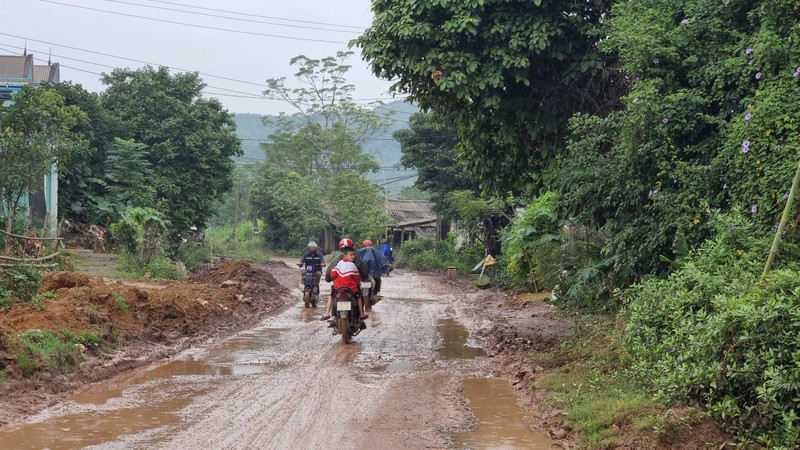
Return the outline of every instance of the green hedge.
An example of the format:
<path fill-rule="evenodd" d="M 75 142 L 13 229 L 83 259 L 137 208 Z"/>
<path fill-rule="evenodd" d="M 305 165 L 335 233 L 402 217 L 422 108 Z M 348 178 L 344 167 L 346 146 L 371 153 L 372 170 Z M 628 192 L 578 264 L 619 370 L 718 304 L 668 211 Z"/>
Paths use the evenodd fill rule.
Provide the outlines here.
<path fill-rule="evenodd" d="M 794 266 L 786 264 L 761 282 L 759 278 L 769 245 L 769 238 L 753 239 L 744 222 L 730 223 L 712 240 L 690 255 L 669 278 L 648 280 L 633 287 L 625 293 L 626 345 L 635 362 L 635 370 L 655 391 L 668 399 L 698 403 L 706 406 L 722 426 L 738 435 L 743 441 L 757 442 L 771 448 L 795 448 L 800 445 L 800 290 L 800 271 Z"/>

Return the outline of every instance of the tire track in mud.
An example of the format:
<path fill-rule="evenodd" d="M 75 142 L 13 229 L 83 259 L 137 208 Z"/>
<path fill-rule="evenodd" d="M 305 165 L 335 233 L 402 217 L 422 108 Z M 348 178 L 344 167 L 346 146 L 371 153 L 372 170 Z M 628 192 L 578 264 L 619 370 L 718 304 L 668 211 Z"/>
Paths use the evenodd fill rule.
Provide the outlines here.
<path fill-rule="evenodd" d="M 443 358 L 437 350 L 442 344 L 441 318 L 451 317 L 462 294 L 434 294 L 425 287 L 425 276 L 397 271 L 383 282 L 385 299 L 376 305 L 367 321 L 368 327 L 347 346 L 318 318 L 323 308 L 316 310 L 303 309 L 299 287 L 291 286 L 296 305 L 264 321 L 257 327 L 203 348 L 190 349 L 176 358 L 192 362 L 184 371 L 147 376 L 170 361 L 151 367 L 148 372 L 117 382 L 112 381 L 91 386 L 98 391 L 108 390 L 110 398 L 101 404 L 88 404 L 73 400 L 56 406 L 33 418 L 33 422 L 16 428 L 16 433 L 34 433 L 58 423 L 65 434 L 71 415 L 96 418 L 98 430 L 76 428 L 72 441 L 39 441 L 17 448 L 74 448 L 87 446 L 98 449 L 135 448 L 195 449 L 220 448 L 440 448 L 454 446 L 450 433 L 467 430 L 474 421 L 459 391 L 463 377 L 487 374 L 488 358 L 471 359 Z M 162 417 L 143 429 L 107 428 L 107 417 L 131 407 L 145 407 L 141 415 Z M 272 263 L 268 268 L 281 281 L 299 279 L 292 268 Z M 0 442 L 6 441 L 10 429 L 0 431 Z"/>

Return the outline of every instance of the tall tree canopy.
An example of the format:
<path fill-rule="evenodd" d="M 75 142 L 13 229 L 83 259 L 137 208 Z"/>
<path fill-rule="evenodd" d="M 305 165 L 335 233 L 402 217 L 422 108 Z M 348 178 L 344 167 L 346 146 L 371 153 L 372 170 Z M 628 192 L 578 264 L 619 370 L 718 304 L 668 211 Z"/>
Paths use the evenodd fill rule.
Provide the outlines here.
<path fill-rule="evenodd" d="M 356 104 L 351 97 L 355 87 L 347 82 L 345 76 L 351 67 L 344 62 L 353 52 L 338 52 L 336 56 L 314 59 L 302 55 L 292 58 L 290 64 L 297 67 L 295 78 L 300 87 L 290 87 L 286 85 L 286 78 L 274 78 L 266 80 L 267 86 L 264 95 L 282 99 L 294 107 L 297 113 L 292 116 L 282 116 L 275 121 L 279 129 L 269 137 L 270 141 L 261 145 L 266 151 L 266 164 L 272 168 L 291 170 L 305 176 L 312 176 L 321 181 L 343 171 L 352 171 L 362 174 L 378 169 L 374 158 L 363 151 L 363 144 L 383 130 L 389 124 L 385 119 L 378 116 L 373 108 Z"/>
<path fill-rule="evenodd" d="M 433 114 L 417 113 L 410 117 L 409 128 L 396 131 L 392 136 L 400 142 L 402 154 L 400 163 L 403 167 L 416 169 L 418 177 L 414 185 L 424 191 L 430 192 L 435 203 L 438 211 L 451 216 L 455 215 L 448 200 L 448 194 L 454 191 L 468 190 L 477 193 L 480 187 L 479 183 L 467 173 L 465 165 L 457 158 L 456 151 L 457 140 L 456 131 L 451 127 L 442 124 L 436 120 Z"/>
<path fill-rule="evenodd" d="M 9 210 L 7 220 L 6 231 L 11 232 L 16 210 L 23 195 L 35 192 L 43 179 L 51 170 L 53 164 L 66 162 L 72 154 L 85 147 L 86 143 L 82 137 L 69 130 L 86 116 L 78 107 L 65 105 L 64 99 L 57 91 L 26 86 L 14 96 L 14 102 L 11 106 L 0 108 L 0 191 Z"/>
<path fill-rule="evenodd" d="M 140 70 L 118 69 L 102 78 L 107 88 L 101 99 L 101 103 L 111 117 L 116 137 L 132 140 L 146 146 L 146 159 L 152 167 L 153 174 L 150 183 L 154 190 L 155 207 L 163 213 L 174 229 L 183 230 L 194 224 L 202 225 L 214 214 L 213 205 L 220 195 L 231 188 L 234 164 L 231 158 L 242 153 L 231 114 L 215 99 L 203 99 L 200 93 L 204 86 L 197 73 L 170 74 L 166 68 L 147 67 Z"/>
<path fill-rule="evenodd" d="M 374 0 L 372 6 L 375 16 L 371 27 L 355 42 L 377 76 L 394 81 L 393 91 L 408 94 L 421 108 L 451 119 L 458 128 L 463 155 L 472 173 L 488 186 L 513 189 L 534 180 L 563 145 L 567 121 L 576 112 L 605 113 L 617 106 L 623 86 L 614 69 L 615 61 L 598 55 L 597 42 L 603 35 L 597 31 L 601 20 L 608 15 L 611 1 L 500 0 L 452 1 L 428 0 Z"/>

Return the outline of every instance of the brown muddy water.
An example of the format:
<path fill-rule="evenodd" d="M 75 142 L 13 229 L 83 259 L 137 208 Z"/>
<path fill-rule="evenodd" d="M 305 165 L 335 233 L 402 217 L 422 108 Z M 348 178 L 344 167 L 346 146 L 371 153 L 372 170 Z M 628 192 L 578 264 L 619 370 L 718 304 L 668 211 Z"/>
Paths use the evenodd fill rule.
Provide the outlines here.
<path fill-rule="evenodd" d="M 524 449 L 533 450 L 550 448 L 550 440 L 546 432 L 533 430 L 523 419 L 525 413 L 517 403 L 516 395 L 506 380 L 488 378 L 464 379 L 462 386 L 462 390 L 469 403 L 469 408 L 476 418 L 477 425 L 474 430 L 461 433 L 457 433 L 453 436 L 460 447 L 474 449 Z"/>
<path fill-rule="evenodd" d="M 95 446 L 102 449 L 153 448 L 328 448 L 331 442 L 350 442 L 363 449 L 380 441 L 385 448 L 442 448 L 454 442 L 442 440 L 440 430 L 456 425 L 446 420 L 454 415 L 436 416 L 435 411 L 452 407 L 438 389 L 431 389 L 426 380 L 456 380 L 481 373 L 486 353 L 469 339 L 469 329 L 447 314 L 448 302 L 420 290 L 414 274 L 391 277 L 384 287 L 385 298 L 371 313 L 367 329 L 346 346 L 318 319 L 322 310 L 305 310 L 300 302 L 256 327 L 225 340 L 186 351 L 177 358 L 150 365 L 88 387 L 24 423 L 0 428 L 0 449 L 69 449 Z M 505 380 L 469 378 L 463 381 L 463 392 L 476 419 L 475 430 L 451 435 L 460 448 L 525 449 L 548 448 L 547 434 L 534 432 L 525 423 L 513 391 Z M 412 393 L 429 392 L 422 402 L 398 409 Z M 377 417 L 394 419 L 367 422 Z"/>

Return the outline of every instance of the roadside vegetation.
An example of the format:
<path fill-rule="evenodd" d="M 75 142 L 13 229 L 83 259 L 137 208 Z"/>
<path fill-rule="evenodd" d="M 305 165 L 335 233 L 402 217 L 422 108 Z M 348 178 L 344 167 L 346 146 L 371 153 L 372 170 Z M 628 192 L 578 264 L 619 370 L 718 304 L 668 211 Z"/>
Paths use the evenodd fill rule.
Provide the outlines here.
<path fill-rule="evenodd" d="M 563 351 L 566 369 L 540 381 L 583 431 L 582 443 L 593 448 L 615 443 L 614 430 L 629 422 L 669 430 L 674 421 L 691 424 L 707 415 L 744 445 L 791 449 L 800 445 L 800 373 L 798 295 L 800 241 L 795 178 L 799 153 L 800 32 L 795 1 L 773 0 L 750 2 L 627 0 L 600 2 L 545 2 L 511 3 L 495 0 L 468 3 L 409 1 L 373 2 L 374 23 L 355 43 L 377 76 L 394 81 L 394 91 L 409 94 L 424 112 L 412 118 L 409 129 L 395 134 L 403 146 L 405 167 L 418 169 L 417 188 L 429 192 L 439 212 L 456 220 L 501 263 L 494 281 L 505 286 L 548 292 L 551 300 L 582 323 L 599 312 L 607 316 L 590 333 L 578 333 Z M 669 418 L 652 417 L 651 411 L 691 411 Z M 772 248 L 775 263 L 764 268 Z M 600 353 L 583 355 L 582 347 Z"/>

